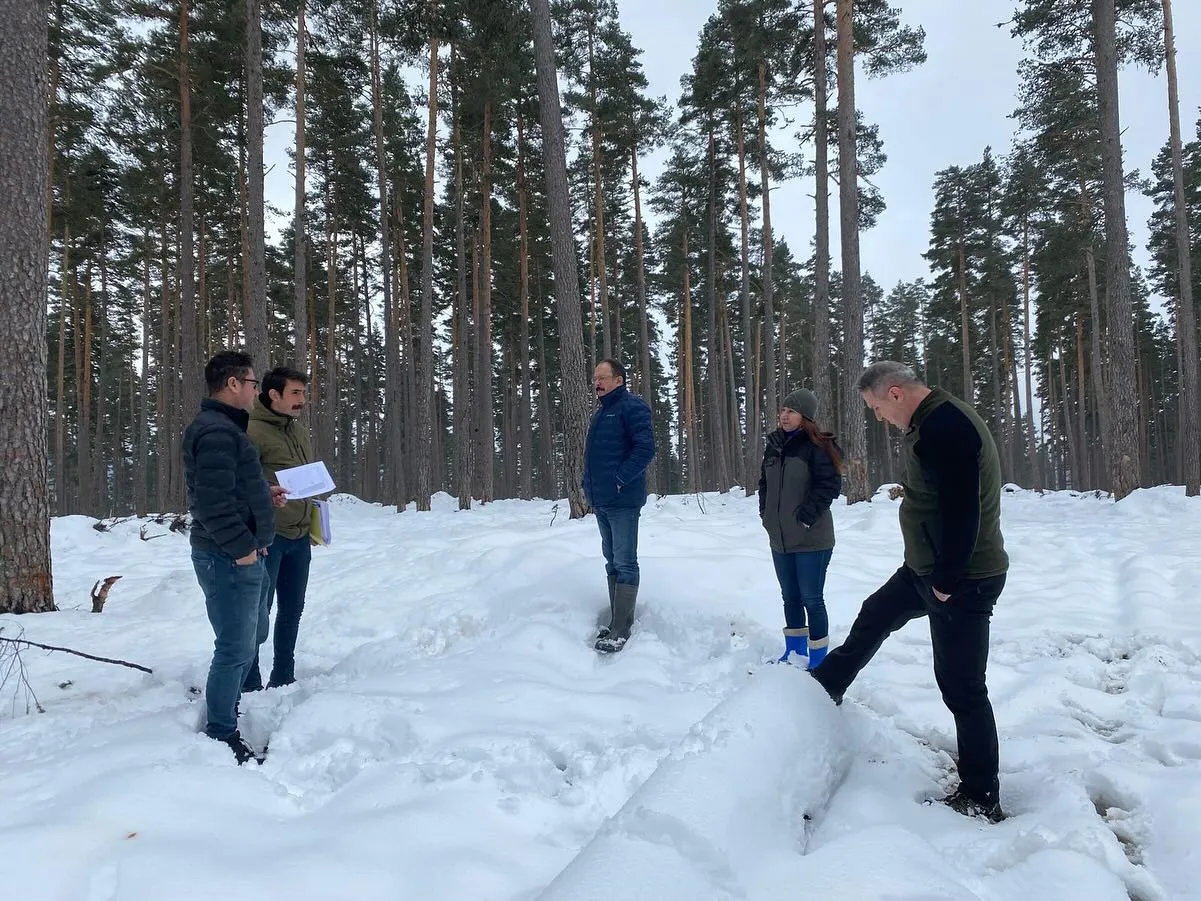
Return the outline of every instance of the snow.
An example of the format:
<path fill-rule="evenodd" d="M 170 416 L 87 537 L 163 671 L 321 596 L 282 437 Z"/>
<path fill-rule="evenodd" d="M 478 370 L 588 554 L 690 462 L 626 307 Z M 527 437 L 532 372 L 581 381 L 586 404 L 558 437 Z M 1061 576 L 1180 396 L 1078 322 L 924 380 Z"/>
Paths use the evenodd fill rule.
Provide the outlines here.
<path fill-rule="evenodd" d="M 565 503 L 504 501 L 460 513 L 444 495 L 423 515 L 334 497 L 334 545 L 316 549 L 298 648 L 298 684 L 244 698 L 243 733 L 271 750 L 264 766 L 236 767 L 227 749 L 197 734 L 212 638 L 183 537 L 154 522 L 127 521 L 102 534 L 83 516 L 53 522 L 58 614 L 0 618 L 2 633 L 152 666 L 154 675 L 27 648 L 21 655 L 44 714 L 28 712 L 14 675 L 0 693 L 0 850 L 6 896 L 31 901 L 203 899 L 543 901 L 822 898 L 910 900 L 1174 901 L 1201 897 L 1201 505 L 1171 487 L 1138 492 L 1120 503 L 1090 494 L 1026 492 L 1011 486 L 1002 500 L 1011 576 L 994 618 L 989 680 L 1001 736 L 1002 802 L 1010 818 L 995 827 L 922 802 L 953 786 L 954 727 L 933 683 L 928 632 L 919 620 L 891 638 L 836 708 L 800 669 L 764 664 L 779 653 L 783 613 L 754 499 L 716 494 L 658 499 L 645 508 L 640 538 L 643 585 L 634 637 L 622 654 L 599 658 L 589 645 L 606 593 L 594 520 L 569 521 Z M 826 590 L 834 644 L 845 634 L 862 600 L 900 563 L 897 505 L 883 488 L 873 503 L 835 508 L 838 541 Z M 102 614 L 91 614 L 90 587 L 108 575 L 120 575 Z"/>

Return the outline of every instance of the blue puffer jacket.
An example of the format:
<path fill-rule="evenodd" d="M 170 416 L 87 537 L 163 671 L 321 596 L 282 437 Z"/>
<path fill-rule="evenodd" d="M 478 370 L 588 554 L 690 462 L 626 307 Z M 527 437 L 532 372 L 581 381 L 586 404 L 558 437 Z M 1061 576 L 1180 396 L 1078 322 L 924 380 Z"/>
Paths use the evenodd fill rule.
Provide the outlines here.
<path fill-rule="evenodd" d="M 631 393 L 622 385 L 603 396 L 590 424 L 586 446 L 583 486 L 585 497 L 590 506 L 603 508 L 622 507 L 643 507 L 647 498 L 645 471 L 655 457 L 655 440 L 650 408 L 641 398 Z"/>
<path fill-rule="evenodd" d="M 269 486 L 263 475 L 258 451 L 246 435 L 249 413 L 207 397 L 202 401 L 200 411 L 184 433 L 182 451 L 189 507 L 193 520 L 190 530 L 190 542 L 193 547 L 223 553 L 234 559 L 245 557 L 256 549 L 270 547 L 275 533 L 275 519 Z"/>

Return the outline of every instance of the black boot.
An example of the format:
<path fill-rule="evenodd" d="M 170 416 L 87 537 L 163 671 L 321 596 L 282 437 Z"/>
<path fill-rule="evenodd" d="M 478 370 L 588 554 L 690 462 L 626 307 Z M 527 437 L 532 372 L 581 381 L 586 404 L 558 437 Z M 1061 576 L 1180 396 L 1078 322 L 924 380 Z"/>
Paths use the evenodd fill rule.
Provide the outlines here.
<path fill-rule="evenodd" d="M 598 638 L 595 645 L 596 650 L 603 653 L 615 653 L 621 651 L 629 638 L 635 614 L 638 590 L 638 585 L 620 583 L 615 586 L 613 606 L 613 619 L 608 635 Z"/>
<path fill-rule="evenodd" d="M 610 608 L 609 624 L 600 626 L 597 636 L 597 639 L 607 638 L 610 634 L 614 617 L 614 603 L 616 583 L 616 576 L 612 574 L 607 574 L 608 588 L 608 593 Z"/>
<path fill-rule="evenodd" d="M 229 736 L 218 740 L 228 745 L 232 751 L 239 766 L 244 764 L 251 760 L 257 760 L 261 763 L 257 755 L 253 749 L 240 734 L 241 733 L 236 731 Z"/>

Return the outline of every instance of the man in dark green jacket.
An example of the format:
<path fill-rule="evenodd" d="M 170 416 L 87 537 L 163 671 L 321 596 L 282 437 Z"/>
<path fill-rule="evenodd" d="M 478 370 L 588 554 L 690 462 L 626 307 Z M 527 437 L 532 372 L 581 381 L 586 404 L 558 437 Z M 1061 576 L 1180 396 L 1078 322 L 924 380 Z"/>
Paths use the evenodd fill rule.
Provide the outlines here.
<path fill-rule="evenodd" d="M 265 559 L 266 571 L 259 611 L 257 642 L 262 645 L 270 631 L 270 611 L 273 595 L 277 606 L 274 630 L 274 659 L 267 687 L 272 688 L 295 682 L 295 649 L 305 598 L 311 558 L 311 499 L 290 500 L 275 514 L 275 537 Z M 260 393 L 251 412 L 247 434 L 258 451 L 264 477 L 272 484 L 277 484 L 277 471 L 313 462 L 309 436 L 299 417 L 306 403 L 307 375 L 289 368 L 275 368 L 263 377 Z M 257 652 L 243 684 L 243 691 L 261 690 L 263 685 Z"/>
<path fill-rule="evenodd" d="M 1000 529 L 1001 472 L 996 446 L 986 425 L 968 404 L 940 389 L 926 387 L 905 364 L 885 360 L 869 366 L 859 381 L 859 391 L 877 417 L 903 431 L 904 494 L 899 516 L 904 543 L 904 563 L 888 582 L 865 601 L 843 645 L 833 650 L 812 674 L 838 704 L 847 688 L 889 635 L 917 616 L 929 617 L 936 681 L 956 723 L 960 785 L 944 802 L 959 812 L 997 822 L 1004 817 L 999 801 L 998 744 L 995 721 L 986 686 L 990 616 L 1007 580 L 1008 558 Z"/>

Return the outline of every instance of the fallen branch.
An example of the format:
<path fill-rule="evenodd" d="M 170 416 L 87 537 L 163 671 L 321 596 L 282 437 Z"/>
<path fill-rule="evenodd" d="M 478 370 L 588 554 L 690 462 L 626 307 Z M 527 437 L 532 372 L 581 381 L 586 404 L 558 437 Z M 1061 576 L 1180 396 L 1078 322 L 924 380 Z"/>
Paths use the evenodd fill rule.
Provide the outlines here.
<path fill-rule="evenodd" d="M 112 585 L 122 577 L 119 575 L 107 577 L 102 583 L 98 580 L 91 589 L 92 609 L 92 613 L 101 613 L 103 609 Z"/>
<path fill-rule="evenodd" d="M 152 669 L 141 665 L 123 660 L 98 656 L 64 647 L 52 646 L 17 638 L 7 638 L 0 635 L 0 641 L 18 646 L 22 645 L 53 652 L 63 652 L 94 661 L 118 665 L 137 670 L 149 674 L 154 674 Z"/>
<path fill-rule="evenodd" d="M 165 536 L 163 534 L 151 535 L 147 534 L 149 523 L 147 523 L 142 525 L 139 531 L 139 536 L 141 540 L 148 541 Z"/>

